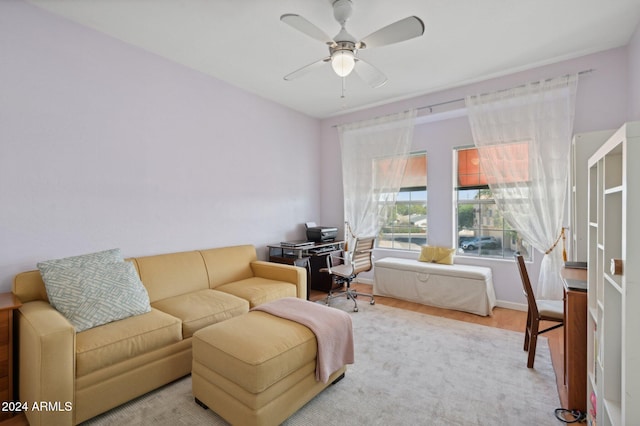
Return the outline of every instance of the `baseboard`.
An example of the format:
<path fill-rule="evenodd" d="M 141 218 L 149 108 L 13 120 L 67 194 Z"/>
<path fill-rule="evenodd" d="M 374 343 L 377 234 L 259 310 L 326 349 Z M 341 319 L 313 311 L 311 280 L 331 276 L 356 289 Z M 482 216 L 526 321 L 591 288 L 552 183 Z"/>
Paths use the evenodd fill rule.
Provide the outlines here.
<path fill-rule="evenodd" d="M 515 310 L 527 312 L 528 308 L 526 304 L 518 303 L 507 301 L 501 300 L 497 300 L 496 302 L 496 306 L 498 307 Z"/>

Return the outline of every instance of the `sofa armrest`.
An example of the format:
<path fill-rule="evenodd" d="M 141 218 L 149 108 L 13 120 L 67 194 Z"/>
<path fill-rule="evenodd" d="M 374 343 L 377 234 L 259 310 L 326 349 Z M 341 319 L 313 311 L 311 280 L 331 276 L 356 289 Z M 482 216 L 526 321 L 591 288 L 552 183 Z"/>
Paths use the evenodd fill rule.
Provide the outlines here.
<path fill-rule="evenodd" d="M 257 260 L 251 262 L 251 266 L 254 276 L 264 278 L 291 283 L 296 285 L 297 291 L 296 293 L 298 298 L 305 299 L 307 298 L 307 272 L 304 268 L 292 265 Z"/>
<path fill-rule="evenodd" d="M 30 425 L 74 425 L 73 411 L 64 409 L 74 404 L 75 362 L 75 329 L 65 318 L 48 303 L 43 301 L 33 301 L 24 304 L 17 312 L 18 339 L 19 345 L 19 401 L 28 403 L 29 410 L 25 412 Z M 32 404 L 60 402 L 61 410 L 48 410 L 35 411 L 31 409 Z"/>

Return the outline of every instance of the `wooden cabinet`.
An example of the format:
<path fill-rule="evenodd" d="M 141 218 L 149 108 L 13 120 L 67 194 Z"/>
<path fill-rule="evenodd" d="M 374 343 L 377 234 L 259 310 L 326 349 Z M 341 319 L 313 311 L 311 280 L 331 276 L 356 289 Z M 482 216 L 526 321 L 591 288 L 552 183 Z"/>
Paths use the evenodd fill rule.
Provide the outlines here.
<path fill-rule="evenodd" d="M 564 381 L 567 391 L 567 408 L 573 410 L 586 411 L 587 371 L 586 361 L 587 357 L 587 313 L 586 270 L 574 269 L 563 269 L 562 274 L 565 283 L 564 296 L 564 367 L 565 374 Z M 580 288 L 572 283 L 581 283 Z"/>
<path fill-rule="evenodd" d="M 14 401 L 13 386 L 13 311 L 18 308 L 22 305 L 15 296 L 11 293 L 2 293 L 0 296 L 0 401 Z M 0 421 L 4 420 L 12 416 L 12 412 L 0 411 Z"/>
<path fill-rule="evenodd" d="M 311 289 L 328 293 L 337 286 L 332 277 L 328 272 L 322 272 L 322 269 L 327 269 L 327 257 L 333 252 L 338 251 L 341 253 L 336 256 L 343 256 L 341 249 L 332 251 L 319 253 L 311 256 L 310 259 L 310 267 L 311 281 L 310 285 Z M 342 263 L 342 260 L 337 259 L 334 254 L 332 267 Z"/>
<path fill-rule="evenodd" d="M 315 242 L 309 242 L 294 246 L 284 244 L 268 245 L 269 251 L 269 261 L 279 263 L 290 264 L 307 268 L 307 300 L 311 289 L 328 292 L 333 288 L 334 284 L 331 275 L 320 270 L 327 267 L 326 256 L 333 252 L 343 250 L 344 241 L 332 241 L 323 243 Z"/>
<path fill-rule="evenodd" d="M 599 426 L 620 426 L 636 424 L 640 418 L 640 264 L 640 222 L 637 218 L 640 211 L 640 168 L 634 164 L 640 157 L 640 122 L 626 123 L 600 147 L 588 161 L 588 263 L 587 368 L 588 374 L 586 398 L 590 421 L 596 420 Z M 592 392 L 597 402 L 595 407 L 590 403 Z M 594 420 L 595 409 L 598 414 Z"/>

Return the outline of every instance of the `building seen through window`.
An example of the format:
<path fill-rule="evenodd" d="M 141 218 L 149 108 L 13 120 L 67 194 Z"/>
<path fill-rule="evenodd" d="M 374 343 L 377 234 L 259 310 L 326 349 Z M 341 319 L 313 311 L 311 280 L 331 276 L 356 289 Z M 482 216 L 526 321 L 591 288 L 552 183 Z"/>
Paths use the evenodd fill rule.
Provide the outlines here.
<path fill-rule="evenodd" d="M 428 230 L 427 217 L 427 156 L 425 152 L 413 153 L 408 159 L 400 189 L 396 196 L 396 201 L 394 205 L 388 206 L 386 215 L 383 220 L 382 228 L 376 242 L 377 247 L 384 248 L 419 251 L 422 245 L 427 243 Z M 376 164 L 377 170 L 383 170 L 383 159 Z"/>
<path fill-rule="evenodd" d="M 456 221 L 458 253 L 471 256 L 512 259 L 516 251 L 520 252 L 526 259 L 531 259 L 531 246 L 522 238 L 518 232 L 509 225 L 500 212 L 488 184 L 492 178 L 481 171 L 479 156 L 477 148 L 460 148 L 456 150 L 457 185 L 455 189 L 456 203 Z M 517 175 L 509 175 L 513 183 L 522 183 L 528 179 L 528 164 L 526 143 L 519 143 L 505 146 L 491 147 L 494 155 L 500 155 L 500 149 L 517 149 L 522 153 L 519 157 L 523 163 L 517 168 Z"/>

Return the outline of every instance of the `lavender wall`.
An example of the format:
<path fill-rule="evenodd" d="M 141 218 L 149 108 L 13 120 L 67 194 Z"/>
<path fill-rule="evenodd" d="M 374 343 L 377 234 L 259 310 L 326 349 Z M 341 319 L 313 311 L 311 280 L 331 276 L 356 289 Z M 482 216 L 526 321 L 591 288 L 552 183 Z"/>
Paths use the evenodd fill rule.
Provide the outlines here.
<path fill-rule="evenodd" d="M 628 117 L 628 121 L 633 121 L 640 120 L 640 25 L 636 30 L 628 46 L 628 70 L 629 80 Z"/>
<path fill-rule="evenodd" d="M 322 125 L 322 161 L 326 178 L 321 182 L 322 204 L 322 223 L 343 225 L 341 169 L 338 134 L 335 125 L 392 113 L 409 108 L 426 106 L 463 98 L 467 95 L 509 88 L 532 81 L 593 69 L 591 73 L 582 75 L 579 80 L 574 125 L 574 133 L 617 128 L 627 119 L 628 68 L 627 63 L 628 49 L 624 47 L 604 52 L 460 87 L 383 106 L 323 120 Z M 429 166 L 428 172 L 429 190 L 428 208 L 429 240 L 432 244 L 454 245 L 453 182 L 453 147 L 473 145 L 470 128 L 466 116 L 444 119 L 418 124 L 414 135 L 413 150 L 427 150 Z M 514 306 L 525 302 L 514 262 L 503 260 L 488 260 L 459 256 L 456 262 L 469 264 L 486 265 L 492 267 L 497 297 L 503 306 Z M 416 257 L 416 253 L 385 250 L 376 250 L 376 257 Z M 536 283 L 542 256 L 538 255 L 529 267 L 529 272 Z"/>
<path fill-rule="evenodd" d="M 267 244 L 287 238 L 302 238 L 304 221 L 319 220 L 319 122 L 141 50 L 75 24 L 23 2 L 0 1 L 0 82 L 0 201 L 0 292 L 9 290 L 15 273 L 35 268 L 37 261 L 119 246 L 127 257 L 236 244 L 255 244 L 264 259 Z"/>
<path fill-rule="evenodd" d="M 0 291 L 8 290 L 15 273 L 34 268 L 37 261 L 119 246 L 129 256 L 247 243 L 255 244 L 264 259 L 266 243 L 303 237 L 302 223 L 311 219 L 322 224 L 343 226 L 339 144 L 335 125 L 460 98 L 470 94 L 506 88 L 526 82 L 589 69 L 596 71 L 580 77 L 574 133 L 615 128 L 627 120 L 640 120 L 640 30 L 626 47 L 328 119 L 319 121 L 271 103 L 219 81 L 50 14 L 25 2 L 0 1 L 0 79 L 3 83 L 0 108 Z M 429 156 L 430 240 L 441 245 L 454 241 L 452 190 L 452 148 L 473 143 L 466 116 L 420 124 L 415 131 L 414 150 L 426 149 Z M 459 258 L 462 263 L 487 264 L 493 267 L 498 298 L 507 302 L 523 303 L 513 262 Z M 378 258 L 389 255 L 412 256 L 416 254 L 378 251 Z M 531 276 L 536 277 L 540 258 L 530 265 Z"/>

